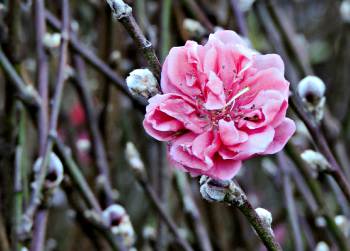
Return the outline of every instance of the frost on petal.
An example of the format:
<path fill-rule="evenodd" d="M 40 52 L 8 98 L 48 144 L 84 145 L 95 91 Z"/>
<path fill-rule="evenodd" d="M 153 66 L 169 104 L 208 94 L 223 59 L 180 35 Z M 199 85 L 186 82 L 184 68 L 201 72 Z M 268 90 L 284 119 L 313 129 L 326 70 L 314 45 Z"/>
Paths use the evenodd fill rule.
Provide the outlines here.
<path fill-rule="evenodd" d="M 289 138 L 294 134 L 296 127 L 294 121 L 288 118 L 285 118 L 285 119 L 279 126 L 275 128 L 275 134 L 272 142 L 269 146 L 264 153 L 265 154 L 272 154 L 278 152 L 283 149 Z"/>

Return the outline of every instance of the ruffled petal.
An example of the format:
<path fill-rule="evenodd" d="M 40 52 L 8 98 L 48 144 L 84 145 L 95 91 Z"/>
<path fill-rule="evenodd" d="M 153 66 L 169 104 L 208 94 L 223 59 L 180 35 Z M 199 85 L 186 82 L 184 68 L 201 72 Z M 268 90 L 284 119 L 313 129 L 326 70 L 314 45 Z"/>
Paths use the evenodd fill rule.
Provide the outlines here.
<path fill-rule="evenodd" d="M 233 121 L 226 121 L 222 119 L 218 122 L 220 138 L 223 144 L 229 146 L 235 145 L 244 142 L 248 140 L 248 134 L 244 132 L 237 129 Z"/>
<path fill-rule="evenodd" d="M 285 145 L 290 137 L 294 134 L 296 127 L 294 121 L 288 118 L 285 118 L 283 122 L 276 128 L 275 129 L 275 134 L 272 142 L 264 152 L 264 154 L 273 154 L 282 150 Z"/>
<path fill-rule="evenodd" d="M 209 80 L 207 84 L 206 85 L 206 100 L 204 104 L 204 107 L 209 110 L 212 110 L 221 109 L 225 106 L 226 102 L 226 100 L 222 81 L 218 78 L 214 72 L 211 72 L 209 76 Z"/>

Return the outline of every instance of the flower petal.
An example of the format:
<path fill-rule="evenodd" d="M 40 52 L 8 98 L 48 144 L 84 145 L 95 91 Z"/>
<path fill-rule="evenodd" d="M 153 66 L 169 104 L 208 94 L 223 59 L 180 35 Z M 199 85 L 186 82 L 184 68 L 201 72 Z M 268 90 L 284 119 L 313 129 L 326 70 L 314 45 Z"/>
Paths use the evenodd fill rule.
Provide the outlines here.
<path fill-rule="evenodd" d="M 226 103 L 224 89 L 222 81 L 220 80 L 214 72 L 210 72 L 209 79 L 209 80 L 206 85 L 206 100 L 204 104 L 205 108 L 209 110 L 211 110 L 222 109 L 225 105 Z"/>
<path fill-rule="evenodd" d="M 233 121 L 226 121 L 222 119 L 218 121 L 220 138 L 223 144 L 229 146 L 235 145 L 243 142 L 247 140 L 248 140 L 248 134 L 244 132 L 237 129 Z"/>
<path fill-rule="evenodd" d="M 272 142 L 264 152 L 264 154 L 273 154 L 282 150 L 285 145 L 289 139 L 294 133 L 296 128 L 294 121 L 288 118 L 284 118 L 286 119 L 276 128 L 275 129 L 275 134 Z"/>

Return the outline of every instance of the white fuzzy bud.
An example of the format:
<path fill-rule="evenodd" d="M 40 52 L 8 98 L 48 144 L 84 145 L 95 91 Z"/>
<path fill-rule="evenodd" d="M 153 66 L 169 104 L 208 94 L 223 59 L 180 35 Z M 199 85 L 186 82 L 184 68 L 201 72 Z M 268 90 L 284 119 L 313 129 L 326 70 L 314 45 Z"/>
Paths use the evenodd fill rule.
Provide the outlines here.
<path fill-rule="evenodd" d="M 127 162 L 137 179 L 145 180 L 144 179 L 146 178 L 145 167 L 144 169 L 144 164 L 140 156 L 138 151 L 135 146 L 132 142 L 128 142 L 126 146 L 125 153 L 125 157 Z"/>
<path fill-rule="evenodd" d="M 340 6 L 340 13 L 343 21 L 347 23 L 350 23 L 350 1 L 348 0 L 343 0 Z"/>
<path fill-rule="evenodd" d="M 120 19 L 131 14 L 132 12 L 132 8 L 122 0 L 107 0 L 107 1 L 109 5 L 112 10 L 113 14 L 113 16 L 119 20 Z"/>
<path fill-rule="evenodd" d="M 326 243 L 322 241 L 318 243 L 317 244 L 315 248 L 315 251 L 330 251 L 330 249 L 327 243 Z"/>
<path fill-rule="evenodd" d="M 59 186 L 62 181 L 64 177 L 63 165 L 61 161 L 55 153 L 51 153 L 49 159 L 48 164 L 47 173 L 45 181 L 45 187 L 48 189 L 53 189 Z M 40 173 L 40 169 L 42 164 L 42 157 L 39 157 L 34 164 L 33 169 L 36 174 Z"/>
<path fill-rule="evenodd" d="M 301 158 L 314 170 L 320 172 L 324 171 L 330 168 L 330 164 L 329 163 L 323 155 L 318 152 L 308 149 L 309 150 L 305 150 L 301 155 Z"/>
<path fill-rule="evenodd" d="M 326 227 L 326 223 L 327 225 L 325 218 L 321 216 L 320 216 L 316 218 L 315 221 L 315 225 L 318 227 L 322 228 Z"/>
<path fill-rule="evenodd" d="M 241 206 L 246 200 L 246 196 L 239 186 L 235 184 L 232 180 L 218 180 L 212 179 L 206 176 L 202 176 L 200 180 L 200 192 L 203 198 L 211 202 L 225 202 L 239 206 Z"/>
<path fill-rule="evenodd" d="M 183 22 L 183 26 L 184 30 L 186 30 L 191 36 L 198 37 L 202 37 L 206 32 L 205 28 L 196 20 L 188 18 L 185 18 Z"/>
<path fill-rule="evenodd" d="M 262 221 L 265 226 L 269 228 L 271 228 L 272 220 L 272 214 L 267 210 L 263 208 L 256 208 L 255 210 L 258 215 Z"/>
<path fill-rule="evenodd" d="M 306 105 L 307 110 L 310 112 L 314 115 L 316 120 L 318 121 L 322 120 L 322 119 L 324 115 L 325 97 L 325 93 L 326 87 L 323 81 L 319 78 L 315 76 L 307 76 L 300 81 L 298 85 L 298 93 L 301 98 Z"/>
<path fill-rule="evenodd" d="M 122 55 L 120 51 L 119 50 L 115 50 L 110 54 L 109 59 L 110 63 L 115 64 L 116 64 L 122 59 Z"/>
<path fill-rule="evenodd" d="M 136 69 L 129 73 L 129 75 L 126 79 L 126 82 L 128 87 L 130 91 L 133 95 L 141 95 L 147 98 L 148 98 L 155 95 L 159 93 L 157 79 L 156 79 L 151 71 L 147 69 Z"/>
<path fill-rule="evenodd" d="M 110 228 L 113 234 L 122 236 L 125 245 L 129 247 L 133 245 L 135 241 L 135 237 L 134 230 L 131 223 L 130 219 L 125 210 L 122 206 L 115 204 L 113 204 L 104 210 L 102 214 L 102 219 L 105 225 Z"/>
<path fill-rule="evenodd" d="M 59 46 L 61 42 L 61 34 L 59 33 L 46 33 L 43 38 L 43 43 L 45 47 L 50 48 L 55 48 L 59 47 Z"/>
<path fill-rule="evenodd" d="M 136 148 L 134 144 L 132 142 L 128 142 L 126 145 L 125 154 L 127 160 L 129 164 L 132 168 L 141 172 L 145 171 L 144 170 L 144 164 L 140 157 L 139 153 Z"/>
<path fill-rule="evenodd" d="M 75 20 L 74 19 L 71 23 L 71 28 L 74 33 L 78 33 L 80 26 L 79 27 L 79 22 Z"/>
<path fill-rule="evenodd" d="M 151 226 L 148 226 L 144 227 L 142 234 L 144 239 L 149 240 L 155 240 L 157 236 L 157 233 L 155 228 Z"/>
<path fill-rule="evenodd" d="M 315 76 L 307 76 L 300 81 L 298 85 L 298 93 L 302 98 L 306 98 L 307 99 L 309 95 L 312 96 L 314 96 L 320 98 L 324 96 L 326 88 L 324 82 L 319 78 Z"/>
<path fill-rule="evenodd" d="M 342 231 L 346 237 L 348 237 L 350 232 L 350 223 L 348 219 L 348 218 L 343 215 L 337 215 L 334 219 L 334 220 L 336 224 Z"/>

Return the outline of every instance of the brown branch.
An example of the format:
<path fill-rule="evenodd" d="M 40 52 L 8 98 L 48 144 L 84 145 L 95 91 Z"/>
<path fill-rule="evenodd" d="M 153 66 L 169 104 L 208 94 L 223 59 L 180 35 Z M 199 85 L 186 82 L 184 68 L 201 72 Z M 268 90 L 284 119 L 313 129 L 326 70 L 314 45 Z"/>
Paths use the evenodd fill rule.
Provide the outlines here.
<path fill-rule="evenodd" d="M 125 3 L 121 0 L 106 0 L 110 6 L 114 15 L 120 23 L 122 23 L 124 27 L 132 38 L 139 49 L 143 54 L 148 63 L 150 69 L 158 80 L 159 82 L 161 71 L 161 66 L 159 61 L 156 55 L 153 47 L 150 41 L 147 40 L 133 16 L 131 7 Z"/>

